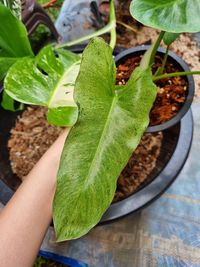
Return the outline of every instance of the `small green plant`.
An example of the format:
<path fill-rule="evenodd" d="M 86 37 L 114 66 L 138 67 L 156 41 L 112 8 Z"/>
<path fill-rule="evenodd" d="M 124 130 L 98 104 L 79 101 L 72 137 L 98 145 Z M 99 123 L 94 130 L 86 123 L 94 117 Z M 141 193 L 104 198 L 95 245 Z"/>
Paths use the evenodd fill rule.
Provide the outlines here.
<path fill-rule="evenodd" d="M 131 6 L 131 12 L 134 17 L 144 23 L 162 30 L 157 40 L 145 54 L 139 67 L 135 69 L 126 85 L 115 85 L 116 69 L 112 53 L 116 40 L 114 3 L 110 0 L 110 21 L 104 28 L 88 36 L 67 44 L 58 44 L 45 46 L 35 57 L 32 53 L 25 29 L 21 22 L 11 14 L 7 8 L 0 6 L 0 17 L 2 22 L 0 26 L 0 72 L 1 78 L 5 77 L 4 83 L 5 93 L 10 97 L 22 103 L 44 106 L 48 107 L 48 121 L 56 125 L 72 127 L 64 146 L 57 178 L 57 185 L 53 207 L 53 217 L 57 240 L 62 241 L 77 238 L 85 234 L 100 221 L 102 216 L 112 201 L 115 192 L 117 179 L 140 140 L 149 122 L 149 113 L 156 97 L 157 88 L 153 81 L 166 77 L 178 75 L 176 73 L 164 75 L 163 71 L 167 58 L 167 52 L 161 67 L 153 76 L 151 69 L 158 46 L 163 38 L 168 47 L 181 31 L 195 31 L 200 30 L 200 16 L 195 16 L 197 26 L 193 27 L 193 17 L 200 8 L 200 3 L 196 1 L 196 6 L 190 5 L 190 12 L 186 8 L 187 1 L 173 0 L 166 5 L 165 1 L 134 0 Z M 62 48 L 84 40 L 90 37 L 94 37 L 111 30 L 111 42 L 109 46 L 100 38 L 92 39 L 81 57 Z M 6 35 L 9 29 L 13 34 Z M 184 76 L 189 73 L 177 73 Z M 176 12 L 176 16 L 170 16 Z"/>
<path fill-rule="evenodd" d="M 60 263 L 57 263 L 49 259 L 44 258 L 40 256 L 38 257 L 37 257 L 35 262 L 33 266 L 34 267 L 67 267 L 67 266 Z"/>
<path fill-rule="evenodd" d="M 49 260 L 47 260 L 42 257 L 37 257 L 37 258 L 33 266 L 34 267 L 41 267 L 46 266 L 51 267 L 55 267 L 55 264 L 51 262 L 50 264 Z"/>
<path fill-rule="evenodd" d="M 200 71 L 186 72 L 171 73 L 167 74 L 163 74 L 164 68 L 166 63 L 169 50 L 171 44 L 179 37 L 180 33 L 187 32 L 196 32 L 200 31 L 200 17 L 199 19 L 200 4 L 198 0 L 190 1 L 184 0 L 180 1 L 178 0 L 166 1 L 160 0 L 156 1 L 152 0 L 135 0 L 131 2 L 130 8 L 130 12 L 134 19 L 147 26 L 157 29 L 161 31 L 156 41 L 150 48 L 146 53 L 141 63 L 141 66 L 146 64 L 151 67 L 155 59 L 156 52 L 162 40 L 163 40 L 166 46 L 166 52 L 161 67 L 157 69 L 155 74 L 152 78 L 154 82 L 163 78 L 196 74 L 200 74 Z"/>

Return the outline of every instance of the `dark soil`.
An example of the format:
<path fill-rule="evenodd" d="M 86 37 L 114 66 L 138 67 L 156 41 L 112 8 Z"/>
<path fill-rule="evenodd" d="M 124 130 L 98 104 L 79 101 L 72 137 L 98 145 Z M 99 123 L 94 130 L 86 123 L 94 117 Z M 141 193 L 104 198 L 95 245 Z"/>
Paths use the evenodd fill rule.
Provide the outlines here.
<path fill-rule="evenodd" d="M 14 173 L 16 173 L 19 178 L 23 180 L 30 171 L 41 157 L 56 139 L 62 131 L 62 128 L 56 127 L 48 123 L 46 119 L 46 115 L 47 109 L 38 107 L 28 107 L 22 114 L 18 119 L 15 126 L 11 131 L 11 137 L 8 143 L 8 147 L 10 151 L 10 156 L 11 166 Z"/>
<path fill-rule="evenodd" d="M 188 93 L 187 88 L 187 80 L 183 77 L 175 77 L 171 78 L 168 78 L 157 81 L 156 84 L 158 89 L 157 93 L 157 97 L 155 101 L 152 109 L 150 113 L 150 126 L 158 125 L 163 123 L 173 118 L 182 107 L 184 103 Z M 126 84 L 130 76 L 133 71 L 139 64 L 141 60 L 141 56 L 135 56 L 137 57 L 127 59 L 127 60 L 119 65 L 117 69 L 117 84 L 121 85 L 122 84 Z M 180 71 L 178 68 L 174 66 L 172 62 L 168 62 L 165 68 L 164 73 L 170 73 Z M 156 58 L 156 62 L 153 67 L 153 72 L 155 72 L 160 65 L 161 67 L 162 59 L 159 55 Z"/>
<path fill-rule="evenodd" d="M 62 131 L 62 129 L 48 124 L 46 120 L 46 114 L 47 110 L 45 108 L 37 107 L 29 107 L 18 119 L 15 126 L 11 131 L 11 136 L 8 143 L 11 165 L 13 171 L 19 178 L 23 180 L 44 153 L 56 139 Z M 118 201 L 126 197 L 140 189 L 149 179 L 149 175 L 156 165 L 156 162 L 159 155 L 162 142 L 162 133 L 157 133 L 155 134 L 145 134 L 142 139 L 138 147 L 131 157 L 127 165 L 121 174 L 118 180 L 116 193 L 115 196 L 114 201 Z"/>
<path fill-rule="evenodd" d="M 164 135 L 160 132 L 154 134 L 146 133 L 142 138 L 137 148 L 132 155 L 123 171 L 118 179 L 117 188 L 113 202 L 119 201 L 125 198 L 134 193 L 140 189 L 152 179 L 150 174 L 156 165 L 157 159 L 160 153 L 163 136 Z"/>

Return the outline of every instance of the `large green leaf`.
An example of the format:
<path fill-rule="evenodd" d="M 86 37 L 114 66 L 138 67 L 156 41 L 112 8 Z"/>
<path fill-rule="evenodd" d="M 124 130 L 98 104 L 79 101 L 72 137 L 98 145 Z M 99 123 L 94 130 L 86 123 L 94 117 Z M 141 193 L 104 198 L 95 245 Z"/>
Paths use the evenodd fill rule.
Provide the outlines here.
<path fill-rule="evenodd" d="M 145 25 L 165 31 L 174 33 L 189 32 L 196 32 L 200 31 L 200 0 L 133 0 L 130 7 L 130 11 L 132 16 L 138 21 Z"/>
<path fill-rule="evenodd" d="M 16 62 L 18 58 L 28 56 L 33 56 L 33 53 L 27 36 L 27 32 L 25 27 L 21 21 L 16 17 L 13 15 L 9 8 L 5 7 L 5 6 L 0 4 L 0 79 L 2 79 L 6 74 L 11 65 Z"/>
<path fill-rule="evenodd" d="M 80 237 L 89 231 L 93 226 L 97 224 L 112 201 L 116 188 L 116 182 L 119 175 L 139 142 L 142 135 L 149 122 L 149 112 L 155 99 L 156 93 L 156 87 L 152 82 L 150 69 L 143 70 L 139 67 L 135 70 L 126 86 L 115 86 L 115 65 L 112 56 L 112 50 L 102 39 L 93 39 L 84 51 L 79 75 L 76 82 L 75 89 L 75 100 L 79 107 L 79 117 L 77 122 L 71 130 L 64 147 L 57 179 L 57 187 L 54 200 L 53 211 L 54 224 L 58 241 L 68 240 Z"/>
<path fill-rule="evenodd" d="M 0 4 L 2 4 L 9 8 L 12 12 L 17 18 L 21 19 L 21 0 L 0 0 Z"/>
<path fill-rule="evenodd" d="M 11 97 L 16 100 L 23 103 L 49 107 L 48 116 L 49 122 L 59 126 L 70 126 L 74 124 L 77 118 L 78 110 L 73 98 L 73 92 L 75 81 L 79 71 L 80 65 L 80 57 L 77 55 L 65 50 L 60 49 L 55 53 L 52 46 L 45 46 L 35 58 L 23 58 L 17 61 L 10 69 L 5 79 L 4 85 L 6 93 Z"/>

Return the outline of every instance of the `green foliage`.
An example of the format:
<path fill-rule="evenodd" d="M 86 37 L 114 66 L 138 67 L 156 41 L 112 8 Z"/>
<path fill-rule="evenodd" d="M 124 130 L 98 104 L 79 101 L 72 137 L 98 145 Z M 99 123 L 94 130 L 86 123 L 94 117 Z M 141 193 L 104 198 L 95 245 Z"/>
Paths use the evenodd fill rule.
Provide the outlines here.
<path fill-rule="evenodd" d="M 34 52 L 38 52 L 44 45 L 48 43 L 48 39 L 50 42 L 51 34 L 51 33 L 48 27 L 42 24 L 40 24 L 29 37 L 30 42 L 32 49 Z"/>
<path fill-rule="evenodd" d="M 3 95 L 1 105 L 5 110 L 13 111 L 14 112 L 20 110 L 22 110 L 24 106 L 23 104 L 18 104 L 18 106 L 16 109 L 15 104 L 15 103 L 13 99 L 14 98 L 12 98 L 4 91 L 3 90 Z"/>
<path fill-rule="evenodd" d="M 63 266 L 64 267 L 64 265 L 60 264 L 48 259 L 46 259 L 42 257 L 37 257 L 37 258 L 33 266 L 34 267 L 55 267 L 59 266 L 59 267 Z"/>
<path fill-rule="evenodd" d="M 40 24 L 31 35 L 29 38 L 33 49 L 33 51 L 38 51 L 38 47 L 41 47 L 41 44 L 46 43 L 46 40 L 51 38 L 51 33 L 48 27 L 42 24 Z M 62 6 L 63 0 L 57 0 L 53 5 L 48 8 L 45 8 L 45 13 L 46 11 L 54 23 L 59 14 L 61 6 Z M 37 0 L 37 1 L 40 5 L 44 7 L 49 1 L 47 0 Z"/>
<path fill-rule="evenodd" d="M 0 19 L 5 19 L 0 26 L 0 76 L 3 77 L 7 73 L 4 84 L 5 91 L 3 102 L 4 107 L 14 110 L 14 106 L 10 97 L 22 103 L 48 107 L 48 113 L 47 117 L 49 122 L 59 126 L 73 126 L 64 146 L 57 178 L 57 184 L 53 207 L 53 216 L 55 229 L 58 241 L 67 240 L 77 238 L 85 234 L 100 221 L 102 216 L 112 201 L 116 188 L 116 184 L 118 177 L 140 140 L 149 122 L 149 114 L 156 96 L 156 87 L 152 81 L 152 74 L 149 67 L 152 61 L 152 55 L 159 43 L 163 33 L 153 47 L 151 52 L 145 56 L 141 67 L 136 68 L 125 86 L 115 86 L 116 69 L 112 54 L 112 49 L 101 39 L 93 39 L 85 50 L 83 56 L 80 70 L 80 57 L 68 51 L 50 46 L 44 47 L 34 58 L 30 45 L 25 27 L 7 8 L 0 6 Z"/>
<path fill-rule="evenodd" d="M 57 49 L 56 54 L 51 46 L 45 46 L 35 58 L 24 58 L 17 61 L 10 69 L 6 77 L 4 84 L 5 90 L 8 95 L 14 99 L 23 103 L 49 107 L 48 118 L 49 122 L 59 126 L 72 126 L 75 122 L 77 118 L 78 112 L 76 105 L 73 99 L 73 94 L 74 84 L 80 68 L 80 57 L 77 55 L 62 49 Z"/>
<path fill-rule="evenodd" d="M 15 57 L 11 58 L 7 57 L 0 57 L 0 80 L 4 80 L 3 79 L 6 75 L 7 72 L 10 67 L 11 66 L 16 62 L 17 58 Z M 1 49 L 0 52 L 1 54 Z"/>
<path fill-rule="evenodd" d="M 130 11 L 133 17 L 138 21 L 145 25 L 161 30 L 174 33 L 189 32 L 200 32 L 200 0 L 167 0 L 169 1 L 163 0 L 133 0 L 130 7 Z"/>
<path fill-rule="evenodd" d="M 116 183 L 119 175 L 139 142 L 141 137 L 149 122 L 149 113 L 156 96 L 156 87 L 152 81 L 151 73 L 149 69 L 143 70 L 139 67 L 134 71 L 128 83 L 124 86 L 115 86 L 115 66 L 112 54 L 112 49 L 102 39 L 93 39 L 84 51 L 79 75 L 76 82 L 74 97 L 76 102 L 79 107 L 79 115 L 77 123 L 71 130 L 65 144 L 61 159 L 60 166 L 57 178 L 57 185 L 53 208 L 54 225 L 56 232 L 58 241 L 77 238 L 87 233 L 91 228 L 97 224 L 112 201 L 116 188 Z"/>
<path fill-rule="evenodd" d="M 0 45 L 1 49 L 0 56 L 13 56 L 17 57 L 28 56 L 33 55 L 27 35 L 27 32 L 25 27 L 22 22 L 19 21 L 12 13 L 9 9 L 2 5 L 0 5 L 0 16 L 1 20 L 0 27 Z"/>
<path fill-rule="evenodd" d="M 1 19 L 0 28 L 0 79 L 2 79 L 6 74 L 11 65 L 16 62 L 19 58 L 29 56 L 33 56 L 33 53 L 27 36 L 27 32 L 25 27 L 22 22 L 13 15 L 9 8 L 6 7 L 0 4 L 0 21 Z"/>
<path fill-rule="evenodd" d="M 41 267 L 45 265 L 43 264 L 48 264 L 48 260 L 45 259 L 41 257 L 37 257 L 37 258 L 33 266 L 34 267 Z M 51 266 L 53 267 L 52 264 Z"/>
<path fill-rule="evenodd" d="M 163 39 L 164 43 L 168 46 L 172 44 L 180 35 L 180 33 L 173 33 L 165 32 Z"/>
<path fill-rule="evenodd" d="M 45 10 L 54 22 L 56 20 L 59 14 L 60 10 L 61 7 L 64 1 L 65 0 L 58 0 L 54 3 L 51 3 L 53 4 L 48 7 L 50 8 L 45 8 Z M 42 6 L 43 6 L 43 7 L 47 5 L 47 3 L 52 2 L 49 0 L 40 0 L 36 1 Z"/>
<path fill-rule="evenodd" d="M 10 9 L 15 16 L 20 19 L 21 19 L 21 0 L 0 0 L 0 4 L 2 4 Z"/>

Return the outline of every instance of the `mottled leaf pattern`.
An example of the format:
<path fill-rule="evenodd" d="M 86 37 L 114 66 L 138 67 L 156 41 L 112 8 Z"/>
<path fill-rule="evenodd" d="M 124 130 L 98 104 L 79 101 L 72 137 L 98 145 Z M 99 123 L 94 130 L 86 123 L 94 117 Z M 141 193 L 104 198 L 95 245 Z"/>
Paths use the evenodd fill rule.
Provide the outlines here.
<path fill-rule="evenodd" d="M 75 81 L 79 71 L 80 65 L 80 57 L 77 55 L 65 50 L 60 49 L 56 51 L 56 55 L 51 45 L 43 48 L 35 58 L 24 58 L 17 61 L 10 69 L 5 79 L 4 86 L 7 94 L 16 100 L 23 103 L 49 107 L 48 116 L 49 122 L 59 126 L 71 126 L 77 121 L 78 110 L 73 99 L 73 93 Z"/>
<path fill-rule="evenodd" d="M 57 179 L 57 187 L 54 201 L 53 214 L 54 224 L 58 241 L 67 240 L 77 238 L 85 234 L 94 226 L 99 222 L 103 214 L 111 203 L 115 192 L 117 179 L 139 141 L 149 122 L 149 112 L 152 106 L 156 96 L 156 87 L 153 83 L 151 77 L 151 73 L 149 69 L 143 70 L 139 67 L 135 70 L 126 86 L 115 86 L 115 66 L 112 54 L 112 50 L 102 39 L 93 39 L 84 52 L 80 70 L 75 87 L 75 100 L 79 107 L 79 117 L 77 122 L 70 132 L 64 147 Z"/>

